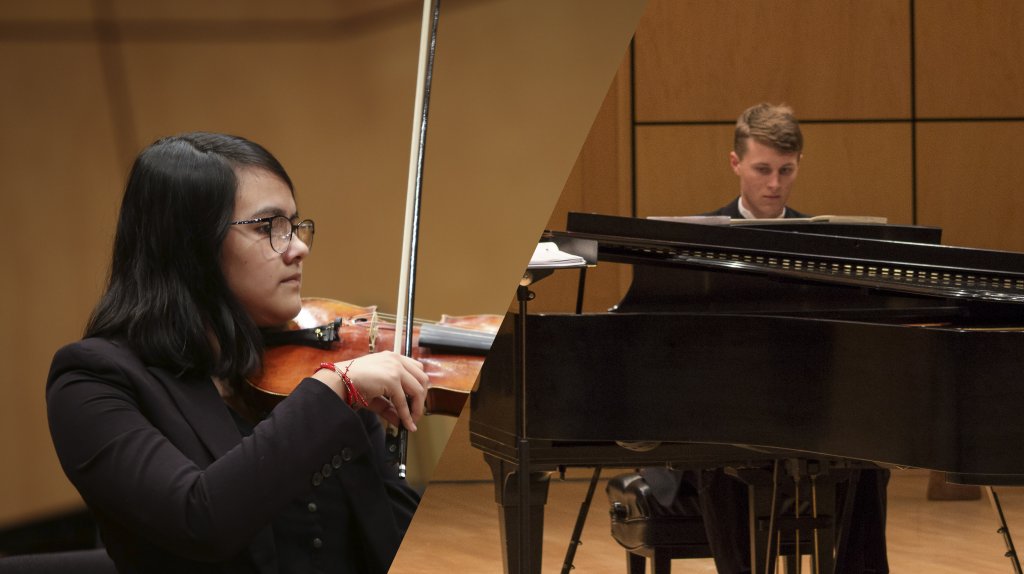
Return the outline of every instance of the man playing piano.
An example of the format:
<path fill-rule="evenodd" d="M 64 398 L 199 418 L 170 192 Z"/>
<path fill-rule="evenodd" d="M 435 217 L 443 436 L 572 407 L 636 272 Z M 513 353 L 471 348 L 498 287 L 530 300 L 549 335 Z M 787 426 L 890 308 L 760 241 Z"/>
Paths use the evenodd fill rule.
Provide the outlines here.
<path fill-rule="evenodd" d="M 746 109 L 740 116 L 736 124 L 734 140 L 734 150 L 729 153 L 731 167 L 740 179 L 740 196 L 727 205 L 705 215 L 726 215 L 738 219 L 802 218 L 808 216 L 786 206 L 792 186 L 797 176 L 803 145 L 803 139 L 799 124 L 788 106 L 762 103 Z"/>
<path fill-rule="evenodd" d="M 810 217 L 787 206 L 792 186 L 797 176 L 803 145 L 801 129 L 789 106 L 762 103 L 746 109 L 737 120 L 734 138 L 734 150 L 730 152 L 730 164 L 740 181 L 740 195 L 728 205 L 705 215 L 728 215 L 733 218 L 760 219 Z M 725 574 L 750 573 L 750 549 L 748 525 L 747 486 L 719 469 L 684 473 L 679 496 L 697 496 L 718 572 Z M 845 574 L 888 573 L 885 540 L 886 487 L 889 477 L 888 470 L 860 470 L 845 550 L 837 558 L 837 572 Z M 655 482 L 665 478 L 650 476 Z M 652 469 L 645 469 L 645 479 Z"/>

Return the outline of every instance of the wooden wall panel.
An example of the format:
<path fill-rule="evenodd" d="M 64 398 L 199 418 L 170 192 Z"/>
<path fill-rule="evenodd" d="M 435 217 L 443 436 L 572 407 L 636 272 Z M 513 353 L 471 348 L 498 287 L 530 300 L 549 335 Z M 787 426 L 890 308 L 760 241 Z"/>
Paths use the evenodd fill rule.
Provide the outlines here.
<path fill-rule="evenodd" d="M 89 18 L 93 13 L 94 4 L 78 0 L 54 0 L 45 2 L 5 2 L 0 17 L 0 22 L 8 23 L 15 22 L 48 22 L 61 21 L 65 22 L 70 19 Z"/>
<path fill-rule="evenodd" d="M 915 7 L 916 20 L 918 117 L 1000 117 L 1024 115 L 1024 42 L 1024 4 L 1016 0 L 917 0 Z"/>
<path fill-rule="evenodd" d="M 627 54 L 607 94 L 558 201 L 549 218 L 548 229 L 565 230 L 567 215 L 570 211 L 629 216 L 631 212 L 631 141 L 629 59 Z M 609 263 L 602 263 L 587 271 L 584 311 L 599 312 L 606 310 L 619 301 L 627 288 L 631 277 L 628 267 Z M 571 312 L 574 308 L 578 290 L 578 272 L 558 272 L 533 286 L 538 297 L 531 304 L 531 311 L 544 312 Z"/>
<path fill-rule="evenodd" d="M 909 4 L 904 1 L 805 0 L 708 2 L 703 0 L 652 0 L 636 32 L 637 120 L 641 121 L 700 121 L 733 119 L 745 108 L 759 101 L 786 102 L 796 107 L 802 119 L 821 118 L 835 119 L 907 117 L 910 110 Z"/>
<path fill-rule="evenodd" d="M 372 3 L 356 2 L 339 2 L 332 0 L 301 0 L 301 10 L 296 10 L 295 6 L 272 0 L 229 0 L 217 2 L 209 2 L 202 0 L 182 0 L 172 3 L 141 3 L 134 0 L 108 0 L 121 18 L 171 22 L 181 21 L 184 17 L 207 22 L 239 23 L 239 14 L 243 13 L 248 22 L 268 21 L 277 26 L 287 26 L 295 22 L 343 18 L 362 15 L 380 14 L 381 9 L 406 7 L 410 4 L 405 0 L 376 0 Z"/>
<path fill-rule="evenodd" d="M 910 223 L 912 219 L 910 124 L 887 124 L 812 124 L 802 126 L 805 137 L 805 151 L 790 202 L 795 209 L 812 214 L 872 215 L 887 217 L 894 223 Z M 738 180 L 728 163 L 728 154 L 732 147 L 733 126 L 641 126 L 638 130 L 637 153 L 637 190 L 638 216 L 699 214 L 717 209 L 737 196 L 739 191 Z"/>
<path fill-rule="evenodd" d="M 804 125 L 805 149 L 793 195 L 792 205 L 801 211 L 812 214 L 863 215 L 886 217 L 890 223 L 911 224 L 913 219 L 911 127 L 909 123 L 862 124 L 816 124 Z"/>
<path fill-rule="evenodd" d="M 919 224 L 943 227 L 943 243 L 1001 250 L 1024 251 L 1024 196 L 1021 192 L 1021 183 L 1024 179 L 1024 164 L 1019 160 L 1024 154 L 1024 122 L 960 122 L 922 125 L 918 129 L 918 196 Z"/>
<path fill-rule="evenodd" d="M 609 88 L 560 196 L 551 213 L 548 224 L 549 229 L 564 229 L 566 215 L 571 211 L 578 211 L 622 215 L 629 215 L 631 208 L 631 144 L 629 59 L 627 54 Z"/>
<path fill-rule="evenodd" d="M 62 345 L 79 336 L 104 283 L 122 183 L 114 150 L 105 144 L 111 140 L 111 113 L 102 87 L 91 80 L 101 72 L 97 49 L 89 44 L 70 42 L 61 44 L 36 43 L 1 46 L 0 119 L 0 170 L 5 175 L 1 193 L 8 217 L 6 230 L 8 267 L 0 284 L 0 388 L 4 396 L 0 413 L 0 528 L 10 517 L 57 512 L 79 504 L 79 498 L 59 467 L 48 435 L 43 397 L 46 375 L 54 352 Z"/>
<path fill-rule="evenodd" d="M 704 126 L 673 125 L 669 126 L 640 126 L 637 130 L 636 175 L 637 195 L 637 213 L 638 217 L 677 215 L 694 215 L 714 210 L 729 202 L 739 193 L 735 174 L 730 170 L 728 153 L 732 149 L 733 127 L 728 125 Z"/>

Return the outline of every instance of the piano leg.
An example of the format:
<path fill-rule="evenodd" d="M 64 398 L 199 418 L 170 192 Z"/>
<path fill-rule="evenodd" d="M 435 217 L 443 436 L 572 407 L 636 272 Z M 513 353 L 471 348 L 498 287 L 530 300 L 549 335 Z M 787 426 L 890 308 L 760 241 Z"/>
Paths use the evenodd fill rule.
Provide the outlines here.
<path fill-rule="evenodd" d="M 551 471 L 532 471 L 529 477 L 529 523 L 528 527 L 529 539 L 525 542 L 528 548 L 530 559 L 529 569 L 521 566 L 520 516 L 519 474 L 517 466 L 485 453 L 484 457 L 491 469 L 495 487 L 495 500 L 498 504 L 504 568 L 505 574 L 540 574 L 541 566 L 544 520 L 544 505 L 546 504 Z"/>

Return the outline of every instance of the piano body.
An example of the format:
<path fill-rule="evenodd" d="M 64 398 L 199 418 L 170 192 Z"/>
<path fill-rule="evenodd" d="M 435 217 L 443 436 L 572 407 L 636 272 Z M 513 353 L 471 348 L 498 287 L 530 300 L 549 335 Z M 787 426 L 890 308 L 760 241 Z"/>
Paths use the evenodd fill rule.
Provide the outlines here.
<path fill-rule="evenodd" d="M 905 466 L 945 471 L 955 481 L 977 484 L 1024 484 L 1024 383 L 1024 254 L 938 246 L 938 229 L 880 225 L 710 226 L 571 213 L 565 231 L 550 234 L 555 242 L 596 246 L 597 260 L 632 264 L 634 280 L 627 294 L 612 312 L 596 314 L 526 314 L 529 287 L 520 287 L 520 311 L 506 318 L 483 368 L 478 389 L 471 397 L 470 443 L 482 451 L 493 472 L 505 546 L 506 572 L 538 572 L 547 478 L 559 466 L 645 466 L 665 464 L 694 468 L 741 466 L 774 459 Z M 623 442 L 658 444 L 645 451 L 622 447 Z M 754 552 L 770 552 L 761 539 Z"/>

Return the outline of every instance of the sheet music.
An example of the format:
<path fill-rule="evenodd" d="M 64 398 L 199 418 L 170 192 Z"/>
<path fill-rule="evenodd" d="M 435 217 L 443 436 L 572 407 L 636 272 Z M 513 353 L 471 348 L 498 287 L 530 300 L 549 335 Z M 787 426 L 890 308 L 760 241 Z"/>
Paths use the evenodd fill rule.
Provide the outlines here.
<path fill-rule="evenodd" d="M 554 242 L 541 242 L 537 246 L 531 259 L 528 268 L 533 269 L 577 268 L 587 266 L 584 258 L 560 250 Z"/>
<path fill-rule="evenodd" d="M 730 225 L 730 220 L 729 216 L 722 215 L 722 216 L 715 215 L 711 216 L 698 215 L 696 216 L 650 216 L 646 219 L 673 222 L 689 223 L 711 225 Z"/>
<path fill-rule="evenodd" d="M 821 215 L 804 218 L 757 219 L 733 219 L 728 222 L 732 225 L 763 224 L 817 223 L 851 224 L 887 224 L 887 218 L 883 217 L 869 216 L 829 215 Z"/>
<path fill-rule="evenodd" d="M 713 225 L 749 225 L 807 223 L 825 223 L 848 224 L 852 223 L 869 224 L 887 224 L 887 218 L 872 216 L 830 215 L 822 215 L 804 218 L 751 219 L 731 219 L 727 216 L 716 216 L 650 216 L 646 219 L 663 221 Z"/>

